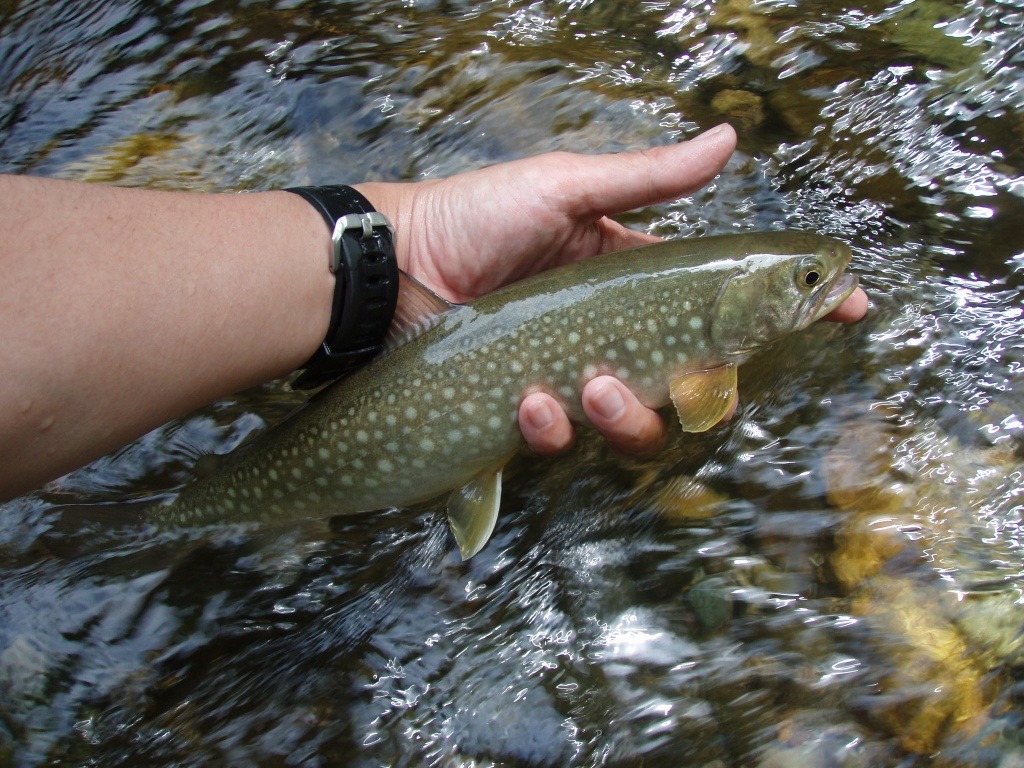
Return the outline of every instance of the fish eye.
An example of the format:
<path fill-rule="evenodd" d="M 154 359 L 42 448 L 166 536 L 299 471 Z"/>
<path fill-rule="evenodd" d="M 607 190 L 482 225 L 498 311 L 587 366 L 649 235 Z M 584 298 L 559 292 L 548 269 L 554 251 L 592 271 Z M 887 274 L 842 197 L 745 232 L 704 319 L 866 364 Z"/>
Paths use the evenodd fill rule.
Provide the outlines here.
<path fill-rule="evenodd" d="M 802 290 L 812 289 L 819 285 L 825 277 L 826 272 L 824 264 L 818 259 L 807 259 L 801 263 L 795 271 L 794 278 L 798 288 Z"/>

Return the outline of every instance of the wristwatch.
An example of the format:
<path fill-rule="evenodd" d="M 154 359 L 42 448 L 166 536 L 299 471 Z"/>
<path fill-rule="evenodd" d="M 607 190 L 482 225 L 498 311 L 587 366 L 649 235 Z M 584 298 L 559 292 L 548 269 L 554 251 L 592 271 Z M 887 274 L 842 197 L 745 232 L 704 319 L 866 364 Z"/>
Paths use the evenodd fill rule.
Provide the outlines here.
<path fill-rule="evenodd" d="M 299 388 L 312 388 L 343 376 L 365 364 L 382 351 L 386 335 L 394 314 L 399 292 L 399 271 L 394 245 L 395 231 L 389 220 L 375 209 L 364 196 L 348 185 L 293 187 L 284 190 L 298 195 L 311 204 L 323 217 L 331 232 L 332 242 L 329 268 L 336 278 L 329 329 L 320 347 L 302 367 L 303 371 L 291 386 Z"/>

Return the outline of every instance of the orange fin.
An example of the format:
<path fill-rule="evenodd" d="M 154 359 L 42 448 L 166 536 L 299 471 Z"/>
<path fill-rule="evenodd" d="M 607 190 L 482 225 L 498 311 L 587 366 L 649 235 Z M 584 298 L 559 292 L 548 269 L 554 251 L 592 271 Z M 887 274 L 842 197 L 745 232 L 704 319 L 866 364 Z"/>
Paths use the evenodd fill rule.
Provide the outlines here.
<path fill-rule="evenodd" d="M 684 374 L 670 381 L 670 395 L 683 430 L 689 432 L 701 432 L 706 431 L 720 422 L 729 411 L 737 390 L 737 367 L 730 365 Z"/>

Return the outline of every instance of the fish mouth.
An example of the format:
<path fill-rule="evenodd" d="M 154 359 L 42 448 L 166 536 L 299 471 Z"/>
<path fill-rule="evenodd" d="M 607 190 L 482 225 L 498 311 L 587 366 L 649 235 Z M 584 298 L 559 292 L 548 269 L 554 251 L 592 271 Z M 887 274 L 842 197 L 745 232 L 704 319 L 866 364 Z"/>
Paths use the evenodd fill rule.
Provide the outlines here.
<path fill-rule="evenodd" d="M 849 273 L 844 273 L 834 284 L 824 298 L 822 303 L 814 318 L 815 322 L 839 307 L 845 300 L 851 296 L 856 289 L 859 283 L 857 276 Z"/>

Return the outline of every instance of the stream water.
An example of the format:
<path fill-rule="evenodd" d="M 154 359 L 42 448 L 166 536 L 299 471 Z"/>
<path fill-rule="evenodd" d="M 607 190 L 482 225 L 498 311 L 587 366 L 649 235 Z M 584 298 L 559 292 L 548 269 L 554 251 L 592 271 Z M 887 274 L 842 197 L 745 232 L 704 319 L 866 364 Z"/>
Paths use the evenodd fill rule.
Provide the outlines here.
<path fill-rule="evenodd" d="M 674 237 L 788 227 L 815 230 L 847 241 L 873 308 L 855 327 L 822 325 L 782 343 L 741 370 L 742 409 L 729 425 L 699 437 L 679 435 L 651 462 L 625 461 L 588 436 L 557 462 L 519 458 L 510 468 L 496 537 L 467 565 L 459 562 L 439 504 L 281 531 L 240 530 L 159 536 L 100 526 L 55 536 L 66 505 L 131 503 L 172 495 L 193 478 L 199 455 L 225 451 L 287 413 L 301 399 L 280 382 L 219 402 L 0 509 L 0 764 L 354 766 L 1024 766 L 1022 475 L 1024 328 L 1024 4 L 1007 0 L 828 3 L 821 0 L 576 0 L 465 2 L 437 0 L 0 0 L 0 171 L 165 189 L 248 190 L 307 183 L 431 178 L 549 150 L 618 151 L 675 141 L 728 119 L 740 133 L 740 148 L 721 177 L 699 194 L 625 217 L 631 226 Z"/>

